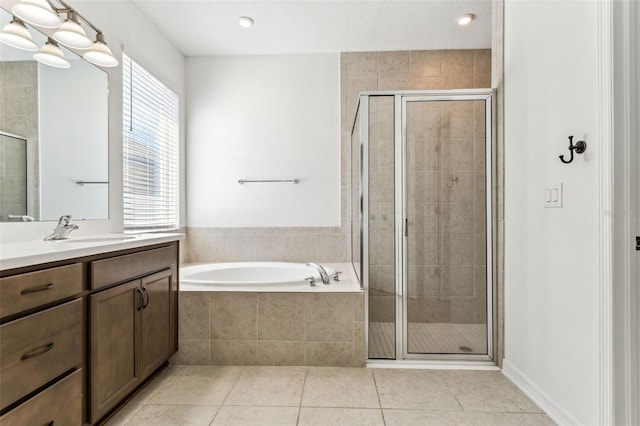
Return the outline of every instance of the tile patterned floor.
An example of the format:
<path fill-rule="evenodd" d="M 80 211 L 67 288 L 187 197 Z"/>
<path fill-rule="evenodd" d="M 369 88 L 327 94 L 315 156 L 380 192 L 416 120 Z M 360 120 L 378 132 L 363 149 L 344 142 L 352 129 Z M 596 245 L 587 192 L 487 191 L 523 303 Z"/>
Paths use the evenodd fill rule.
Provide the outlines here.
<path fill-rule="evenodd" d="M 290 425 L 409 425 L 532 426 L 555 425 L 543 412 L 498 371 L 421 370 L 305 367 L 169 366 L 106 424 L 110 426 L 128 425 L 161 426 L 236 425 L 240 426 L 263 425 L 285 426 Z"/>
<path fill-rule="evenodd" d="M 409 323 L 409 332 L 408 339 L 410 353 L 437 353 L 441 354 L 462 353 L 486 353 L 487 348 L 486 325 L 482 324 L 429 323 Z M 370 358 L 395 358 L 395 323 L 389 322 L 370 322 Z M 471 351 L 462 351 L 459 347 L 466 347 Z"/>

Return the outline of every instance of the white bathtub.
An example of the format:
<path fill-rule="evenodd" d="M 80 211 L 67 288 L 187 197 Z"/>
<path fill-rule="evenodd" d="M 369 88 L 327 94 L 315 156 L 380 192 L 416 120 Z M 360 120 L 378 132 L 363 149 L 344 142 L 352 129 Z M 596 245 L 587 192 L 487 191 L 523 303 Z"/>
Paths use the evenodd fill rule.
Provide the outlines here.
<path fill-rule="evenodd" d="M 320 275 L 316 269 L 303 263 L 273 262 L 234 262 L 232 263 L 215 263 L 188 265 L 181 268 L 180 273 L 180 291 L 187 291 L 279 292 L 357 292 L 361 290 L 349 264 L 341 264 L 338 268 L 322 264 L 331 278 L 329 285 L 323 284 Z M 315 287 L 310 285 L 305 278 L 314 276 L 316 283 Z M 336 281 L 332 278 L 336 270 L 341 272 L 340 281 Z"/>

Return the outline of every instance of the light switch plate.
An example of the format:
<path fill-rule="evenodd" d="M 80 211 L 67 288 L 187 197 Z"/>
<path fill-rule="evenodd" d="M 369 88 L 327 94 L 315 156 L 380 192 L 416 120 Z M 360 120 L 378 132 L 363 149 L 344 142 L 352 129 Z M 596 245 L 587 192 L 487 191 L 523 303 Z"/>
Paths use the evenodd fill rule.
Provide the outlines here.
<path fill-rule="evenodd" d="M 563 202 L 563 184 L 561 183 L 546 185 L 545 189 L 544 198 L 544 208 L 562 208 Z"/>

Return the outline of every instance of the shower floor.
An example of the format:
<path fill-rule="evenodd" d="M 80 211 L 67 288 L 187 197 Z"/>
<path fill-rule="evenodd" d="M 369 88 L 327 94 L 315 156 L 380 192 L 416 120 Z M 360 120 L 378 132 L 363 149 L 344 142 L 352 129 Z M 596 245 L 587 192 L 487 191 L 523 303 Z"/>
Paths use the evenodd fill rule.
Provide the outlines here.
<path fill-rule="evenodd" d="M 428 323 L 409 323 L 408 344 L 410 353 L 460 354 L 487 354 L 486 324 Z M 395 323 L 389 322 L 370 322 L 369 327 L 369 358 L 395 358 Z M 461 350 L 462 347 L 469 350 Z"/>

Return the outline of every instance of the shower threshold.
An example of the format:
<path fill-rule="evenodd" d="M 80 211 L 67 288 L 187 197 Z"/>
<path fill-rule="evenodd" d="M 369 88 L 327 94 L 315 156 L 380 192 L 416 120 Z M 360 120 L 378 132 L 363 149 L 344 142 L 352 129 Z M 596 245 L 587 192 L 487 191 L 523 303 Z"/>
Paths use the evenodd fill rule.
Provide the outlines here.
<path fill-rule="evenodd" d="M 486 340 L 487 332 L 486 324 L 433 323 L 419 323 L 409 322 L 408 327 L 408 349 L 410 353 L 425 354 L 487 354 Z M 369 345 L 369 359 L 395 359 L 395 322 L 370 322 L 369 327 L 370 338 Z"/>

